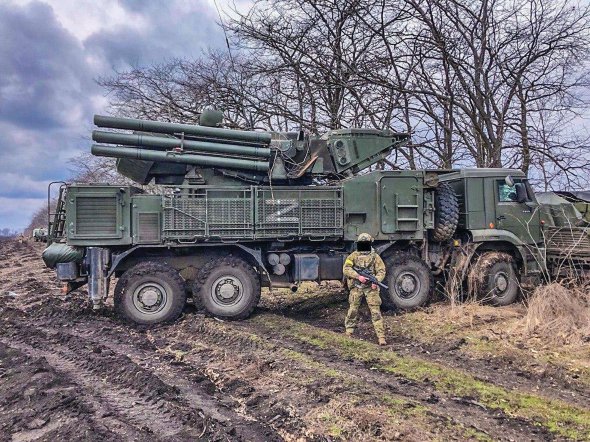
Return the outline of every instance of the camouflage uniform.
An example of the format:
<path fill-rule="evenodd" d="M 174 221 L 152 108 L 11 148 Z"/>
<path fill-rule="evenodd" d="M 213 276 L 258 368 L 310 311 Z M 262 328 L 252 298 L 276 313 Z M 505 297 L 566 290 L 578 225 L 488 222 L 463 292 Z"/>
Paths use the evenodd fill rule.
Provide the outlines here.
<path fill-rule="evenodd" d="M 370 272 L 381 282 L 384 278 L 386 273 L 385 264 L 379 255 L 372 248 L 370 252 L 362 252 L 356 251 L 349 255 L 346 260 L 343 269 L 343 273 L 347 281 L 347 285 L 350 289 L 349 300 L 350 307 L 345 320 L 345 325 L 347 334 L 353 333 L 358 321 L 358 311 L 364 296 L 365 297 L 370 311 L 373 324 L 376 334 L 380 341 L 384 341 L 385 335 L 384 324 L 380 309 L 381 301 L 379 288 L 373 289 L 370 282 L 363 284 L 358 279 L 359 275 L 353 268 L 353 266 L 367 269 Z M 369 234 L 361 234 L 358 241 L 363 241 L 364 235 L 373 241 Z"/>

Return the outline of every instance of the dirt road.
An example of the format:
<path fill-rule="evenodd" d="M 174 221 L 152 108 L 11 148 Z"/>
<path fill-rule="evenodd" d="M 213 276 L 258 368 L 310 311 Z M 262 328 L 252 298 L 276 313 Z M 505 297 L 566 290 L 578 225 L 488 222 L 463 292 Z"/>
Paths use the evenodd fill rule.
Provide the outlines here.
<path fill-rule="evenodd" d="M 52 271 L 46 270 L 39 258 L 42 245 L 12 241 L 0 242 L 0 440 L 260 440 L 581 440 L 590 440 L 590 355 L 586 349 L 556 349 L 536 340 L 519 340 L 507 332 L 522 318 L 522 307 L 499 309 L 450 307 L 442 303 L 423 311 L 403 315 L 385 314 L 391 344 L 385 349 L 376 347 L 367 311 L 357 337 L 349 338 L 341 334 L 346 300 L 339 286 L 310 286 L 301 293 L 264 293 L 261 306 L 249 321 L 224 322 L 209 318 L 189 307 L 177 323 L 153 328 L 130 326 L 113 317 L 110 307 L 98 313 L 89 309 L 84 290 L 64 297 L 60 292 Z"/>

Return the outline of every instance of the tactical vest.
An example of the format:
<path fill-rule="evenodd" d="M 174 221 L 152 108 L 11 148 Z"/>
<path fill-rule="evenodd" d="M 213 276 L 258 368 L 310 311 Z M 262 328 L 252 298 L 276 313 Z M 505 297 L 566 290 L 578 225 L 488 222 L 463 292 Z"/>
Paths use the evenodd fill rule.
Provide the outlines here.
<path fill-rule="evenodd" d="M 354 261 L 354 265 L 363 269 L 367 269 L 370 272 L 374 274 L 375 272 L 375 268 L 374 266 L 376 257 L 376 253 L 373 251 L 368 254 L 358 254 Z M 370 283 L 366 284 L 362 284 L 358 279 L 354 279 L 356 280 L 351 281 L 354 286 L 361 288 L 366 288 L 370 286 Z"/>
<path fill-rule="evenodd" d="M 369 270 L 373 274 L 375 270 L 374 266 L 376 257 L 375 259 L 376 252 L 371 252 L 368 254 L 361 254 L 357 255 L 356 259 L 354 264 L 358 267 Z"/>

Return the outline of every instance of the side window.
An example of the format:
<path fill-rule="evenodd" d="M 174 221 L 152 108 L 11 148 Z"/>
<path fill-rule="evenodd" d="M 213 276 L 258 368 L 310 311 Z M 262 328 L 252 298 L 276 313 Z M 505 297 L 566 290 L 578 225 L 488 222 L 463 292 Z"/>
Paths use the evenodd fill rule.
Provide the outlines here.
<path fill-rule="evenodd" d="M 517 202 L 516 186 L 510 186 L 502 180 L 497 182 L 498 186 L 498 194 L 499 202 Z"/>
<path fill-rule="evenodd" d="M 519 202 L 531 201 L 530 193 L 528 183 L 527 181 L 521 179 L 517 180 L 514 180 L 515 182 L 514 186 L 509 186 L 504 180 L 500 181 L 497 181 L 499 202 Z"/>

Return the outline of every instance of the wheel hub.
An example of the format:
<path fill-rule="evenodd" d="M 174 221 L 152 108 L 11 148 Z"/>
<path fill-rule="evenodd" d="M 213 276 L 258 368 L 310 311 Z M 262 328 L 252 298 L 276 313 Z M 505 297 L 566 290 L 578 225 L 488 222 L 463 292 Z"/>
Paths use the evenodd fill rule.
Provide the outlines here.
<path fill-rule="evenodd" d="M 508 278 L 506 274 L 502 273 L 498 273 L 495 277 L 495 285 L 497 290 L 501 293 L 505 292 L 508 287 Z"/>
<path fill-rule="evenodd" d="M 240 280 L 232 276 L 226 276 L 220 278 L 215 281 L 212 287 L 212 294 L 214 299 L 218 304 L 227 305 L 236 304 L 241 298 L 243 294 L 243 287 Z"/>
<path fill-rule="evenodd" d="M 159 298 L 159 293 L 155 290 L 149 289 L 145 291 L 144 291 L 140 299 L 141 301 L 145 306 L 152 307 L 157 303 Z"/>
<path fill-rule="evenodd" d="M 166 304 L 167 296 L 166 290 L 159 284 L 154 282 L 151 282 L 140 285 L 134 292 L 133 297 L 134 306 L 143 313 L 148 314 L 158 313 L 164 306 Z"/>
<path fill-rule="evenodd" d="M 404 277 L 401 283 L 401 287 L 403 291 L 408 292 L 413 292 L 415 289 L 415 282 L 412 278 L 408 277 Z"/>
<path fill-rule="evenodd" d="M 398 294 L 403 298 L 409 298 L 415 295 L 419 291 L 420 287 L 420 282 L 416 276 L 409 272 L 405 272 L 398 276 L 396 285 Z"/>

